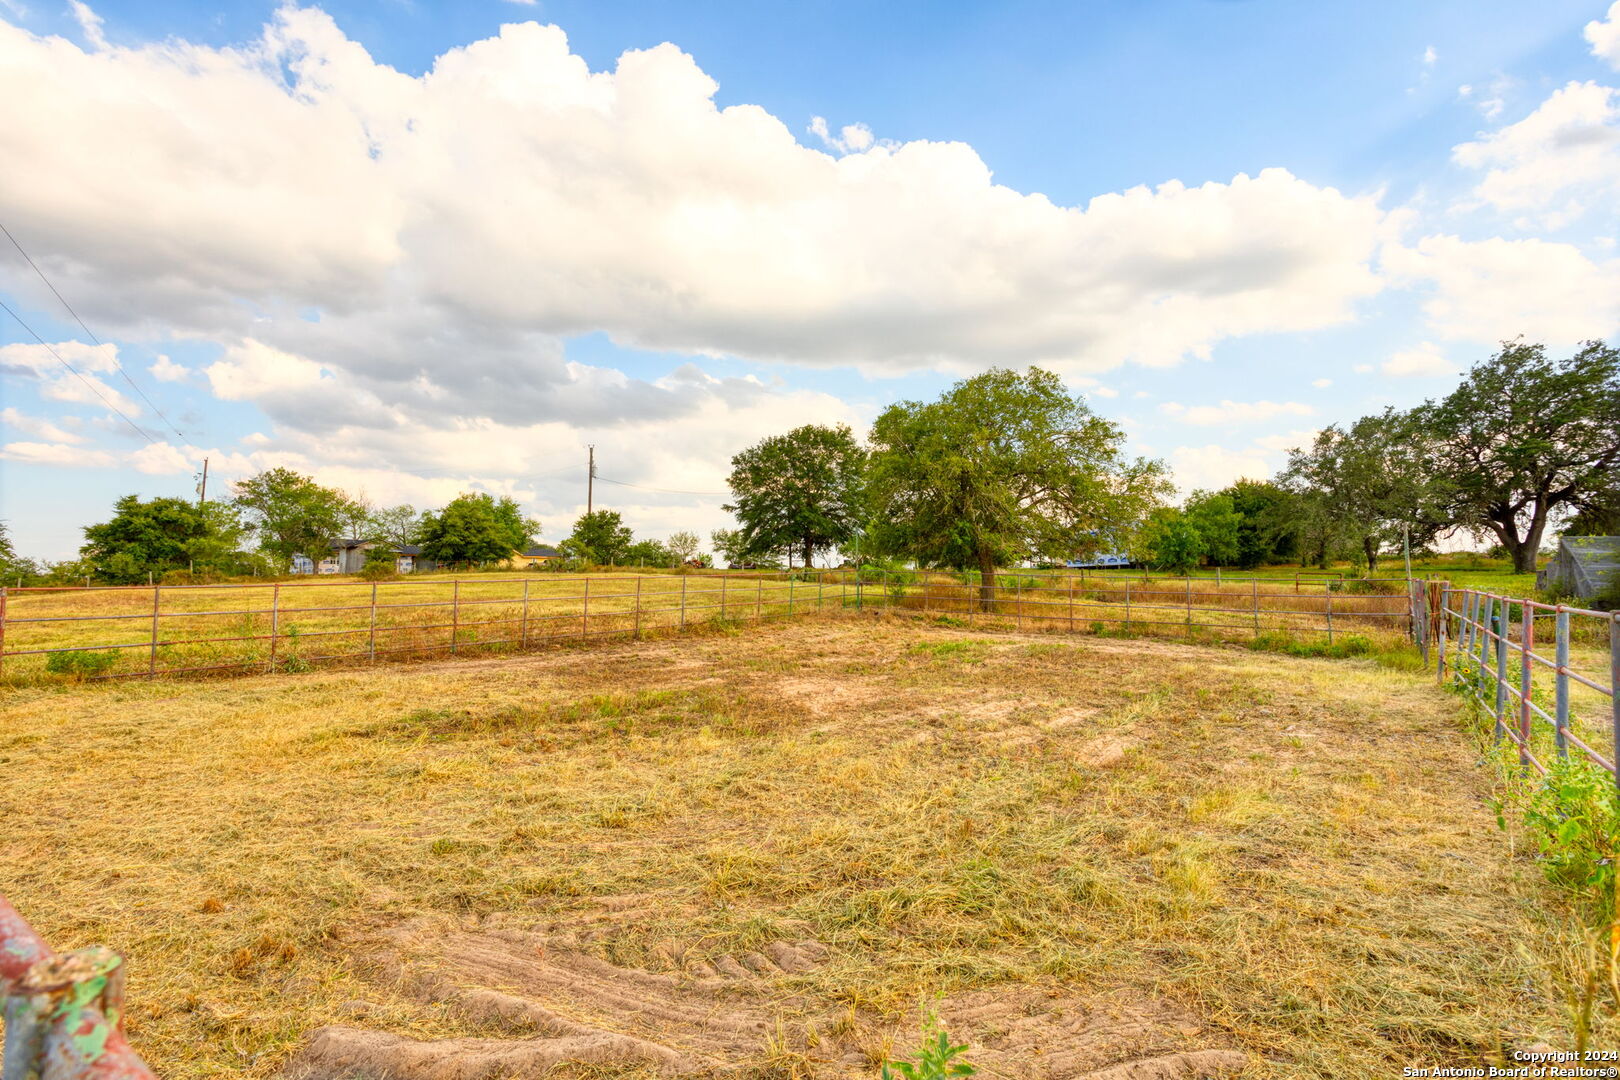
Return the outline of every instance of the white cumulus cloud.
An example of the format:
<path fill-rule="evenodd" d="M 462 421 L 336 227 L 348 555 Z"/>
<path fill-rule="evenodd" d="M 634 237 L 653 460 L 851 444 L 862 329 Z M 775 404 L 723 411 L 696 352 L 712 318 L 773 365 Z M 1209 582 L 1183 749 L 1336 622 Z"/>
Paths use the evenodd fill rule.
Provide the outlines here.
<path fill-rule="evenodd" d="M 1250 402 L 1223 400 L 1217 405 L 1205 405 L 1187 406 L 1177 402 L 1161 403 L 1160 411 L 1183 423 L 1201 426 L 1254 423 L 1285 415 L 1308 416 L 1316 411 L 1307 404 L 1296 402 L 1276 402 L 1265 400 Z"/>
<path fill-rule="evenodd" d="M 1604 60 L 1620 71 L 1620 0 L 1616 0 L 1609 8 L 1605 20 L 1593 20 L 1585 25 L 1584 34 L 1594 56 Z"/>
<path fill-rule="evenodd" d="M 1379 367 L 1384 375 L 1395 377 L 1429 377 L 1457 374 L 1456 366 L 1447 360 L 1441 347 L 1430 342 L 1424 342 L 1414 348 L 1396 352 Z"/>

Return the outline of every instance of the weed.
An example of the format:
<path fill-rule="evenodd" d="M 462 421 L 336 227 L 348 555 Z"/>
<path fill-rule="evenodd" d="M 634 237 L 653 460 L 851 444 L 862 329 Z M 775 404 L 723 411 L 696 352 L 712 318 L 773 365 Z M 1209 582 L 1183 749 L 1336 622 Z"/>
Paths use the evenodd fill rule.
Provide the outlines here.
<path fill-rule="evenodd" d="M 46 670 L 50 673 L 78 679 L 92 678 L 105 674 L 117 664 L 118 658 L 117 650 L 102 651 L 51 652 L 46 661 Z"/>
<path fill-rule="evenodd" d="M 977 1071 L 973 1065 L 957 1059 L 968 1050 L 966 1044 L 952 1044 L 947 1033 L 941 1029 L 925 1039 L 918 1051 L 909 1058 L 883 1064 L 882 1080 L 943 1080 L 947 1078 L 973 1075 Z"/>
<path fill-rule="evenodd" d="M 1620 802 L 1616 801 L 1612 776 L 1583 759 L 1555 759 L 1538 785 L 1530 792 L 1524 804 L 1523 819 L 1538 843 L 1543 870 L 1551 881 L 1596 904 L 1599 922 L 1615 914 L 1616 863 L 1620 861 Z"/>

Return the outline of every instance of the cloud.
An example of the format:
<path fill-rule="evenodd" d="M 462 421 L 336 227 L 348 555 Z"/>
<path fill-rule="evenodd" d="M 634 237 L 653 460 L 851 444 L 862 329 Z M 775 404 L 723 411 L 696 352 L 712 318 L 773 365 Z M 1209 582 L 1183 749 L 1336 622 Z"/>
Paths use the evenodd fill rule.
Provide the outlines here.
<path fill-rule="evenodd" d="M 1288 432 L 1260 437 L 1253 440 L 1253 445 L 1258 448 L 1271 451 L 1286 451 L 1307 446 L 1313 442 L 1317 434 L 1317 429 L 1295 429 Z"/>
<path fill-rule="evenodd" d="M 1065 206 L 1000 185 L 970 146 L 941 142 L 879 143 L 857 124 L 836 136 L 852 152 L 840 157 L 800 145 L 788 127 L 756 105 L 715 106 L 716 83 L 673 45 L 624 53 L 611 71 L 591 71 L 557 28 L 523 23 L 442 55 L 418 78 L 377 63 L 320 10 L 281 7 L 259 41 L 227 49 L 176 41 L 95 51 L 0 24 L 0 97 L 39 104 L 0 114 L 0 144 L 20 167 L 0 171 L 0 203 L 59 260 L 58 282 L 98 325 L 130 332 L 157 327 L 337 362 L 371 385 L 412 396 L 419 377 L 485 364 L 441 422 L 503 409 L 530 387 L 525 407 L 556 410 L 607 390 L 584 388 L 563 368 L 556 337 L 601 330 L 628 347 L 814 365 L 857 364 L 876 374 L 1039 362 L 1073 373 L 1199 357 L 1227 338 L 1337 325 L 1381 286 L 1370 265 L 1384 217 L 1373 196 L 1351 197 L 1277 169 L 1191 186 L 1173 180 Z M 670 408 L 668 397 L 630 386 L 631 407 Z M 548 390 L 579 391 L 561 404 Z"/>
<path fill-rule="evenodd" d="M 1585 38 L 1589 43 L 1593 55 L 1608 62 L 1612 66 L 1620 71 L 1620 0 L 1616 0 L 1608 9 L 1606 20 L 1594 20 L 1586 24 L 1584 31 Z"/>
<path fill-rule="evenodd" d="M 1313 380 L 1311 384 L 1314 388 L 1322 389 L 1329 388 L 1332 384 L 1332 380 L 1324 377 Z"/>
<path fill-rule="evenodd" d="M 0 459 L 29 464 L 74 467 L 112 468 L 118 464 L 118 458 L 110 452 L 57 443 L 25 442 L 9 442 L 0 446 Z"/>
<path fill-rule="evenodd" d="M 1183 423 L 1201 426 L 1254 423 L 1285 415 L 1310 416 L 1315 411 L 1310 405 L 1297 402 L 1274 402 L 1265 400 L 1254 402 L 1239 402 L 1224 399 L 1219 405 L 1186 406 L 1176 402 L 1161 403 L 1160 411 L 1175 418 Z"/>
<path fill-rule="evenodd" d="M 1475 198 L 1503 212 L 1526 214 L 1526 221 L 1556 228 L 1568 224 L 1594 206 L 1609 206 L 1620 193 L 1620 91 L 1591 82 L 1572 82 L 1550 95 L 1529 117 L 1453 149 L 1453 160 L 1467 168 L 1487 171 L 1474 190 Z"/>
<path fill-rule="evenodd" d="M 1216 444 L 1175 447 L 1168 456 L 1168 462 L 1176 484 L 1184 494 L 1196 489 L 1218 490 L 1244 478 L 1266 480 L 1275 472 L 1265 455 L 1256 449 L 1231 450 Z"/>
<path fill-rule="evenodd" d="M 825 146 L 842 154 L 862 152 L 871 148 L 874 144 L 874 137 L 870 128 L 862 122 L 844 126 L 836 136 L 831 133 L 827 121 L 822 116 L 814 116 L 807 130 L 816 136 Z"/>
<path fill-rule="evenodd" d="M 103 19 L 81 0 L 68 0 L 71 13 L 78 24 L 87 42 L 96 50 L 104 50 L 108 48 L 108 43 L 103 31 Z"/>
<path fill-rule="evenodd" d="M 1422 238 L 1415 246 L 1392 245 L 1384 254 L 1383 265 L 1398 279 L 1433 290 L 1423 307 L 1429 326 L 1444 339 L 1494 342 L 1523 335 L 1532 340 L 1559 343 L 1607 337 L 1620 327 L 1620 259 L 1594 263 L 1573 245 L 1535 239 L 1466 241 L 1455 236 L 1437 235 Z"/>
<path fill-rule="evenodd" d="M 66 429 L 49 419 L 24 414 L 12 406 L 0 411 L 0 423 L 31 435 L 55 443 L 78 445 L 86 441 L 85 436 Z"/>
<path fill-rule="evenodd" d="M 1442 348 L 1430 342 L 1423 342 L 1417 347 L 1395 353 L 1379 367 L 1384 375 L 1394 377 L 1429 377 L 1453 375 L 1457 373 L 1456 367 L 1444 357 Z"/>
<path fill-rule="evenodd" d="M 185 366 L 174 362 L 166 355 L 160 354 L 148 368 L 149 373 L 156 379 L 163 382 L 178 382 L 185 381 L 191 374 L 191 370 Z"/>
<path fill-rule="evenodd" d="M 1438 58 L 1438 54 L 1433 44 L 1426 47 L 1422 57 L 1422 61 L 1425 66 L 1431 66 L 1435 64 Z"/>

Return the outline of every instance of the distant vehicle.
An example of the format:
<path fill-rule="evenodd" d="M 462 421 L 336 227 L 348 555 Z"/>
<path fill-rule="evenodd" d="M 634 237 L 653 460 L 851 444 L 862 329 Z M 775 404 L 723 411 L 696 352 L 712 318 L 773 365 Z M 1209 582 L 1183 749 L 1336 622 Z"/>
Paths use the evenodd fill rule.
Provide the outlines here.
<path fill-rule="evenodd" d="M 1128 568 L 1131 564 L 1130 556 L 1122 553 L 1102 553 L 1086 558 L 1078 558 L 1069 560 L 1063 565 L 1067 568 L 1079 569 L 1084 568 Z"/>

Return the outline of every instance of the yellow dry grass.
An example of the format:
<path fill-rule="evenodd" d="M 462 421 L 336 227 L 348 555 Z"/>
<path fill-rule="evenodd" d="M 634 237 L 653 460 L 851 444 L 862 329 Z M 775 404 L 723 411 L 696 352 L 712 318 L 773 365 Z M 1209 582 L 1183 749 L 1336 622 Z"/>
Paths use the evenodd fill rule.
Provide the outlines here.
<path fill-rule="evenodd" d="M 1491 776 L 1462 731 L 1455 704 L 1425 678 L 1358 661 L 1311 660 L 1153 642 L 997 636 L 884 618 L 785 622 L 684 638 L 495 658 L 236 679 L 12 688 L 0 698 L 0 888 L 58 948 L 107 942 L 130 956 L 130 1037 L 164 1077 L 272 1076 L 317 1026 L 341 1022 L 427 1038 L 482 1033 L 484 1026 L 361 973 L 385 931 L 415 919 L 463 925 L 496 912 L 520 927 L 627 893 L 647 897 L 641 913 L 612 922 L 588 947 L 614 964 L 670 971 L 671 941 L 688 963 L 804 937 L 826 944 L 829 960 L 788 980 L 781 1015 L 832 1015 L 875 1056 L 914 1043 L 918 1004 L 977 987 L 998 995 L 1030 987 L 1097 1000 L 1125 992 L 1165 999 L 1201 1018 L 1217 1043 L 1249 1053 L 1248 1077 L 1390 1077 L 1407 1065 L 1495 1063 L 1516 1046 L 1571 1044 L 1566 994 L 1579 929 L 1490 811 Z M 809 1075 L 815 1055 L 765 1047 L 754 1075 Z M 1620 1043 L 1612 1001 L 1600 1003 L 1596 1046 Z M 847 1065 L 825 1075 L 873 1074 Z"/>

